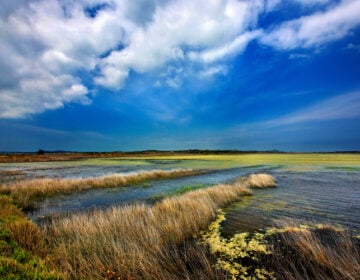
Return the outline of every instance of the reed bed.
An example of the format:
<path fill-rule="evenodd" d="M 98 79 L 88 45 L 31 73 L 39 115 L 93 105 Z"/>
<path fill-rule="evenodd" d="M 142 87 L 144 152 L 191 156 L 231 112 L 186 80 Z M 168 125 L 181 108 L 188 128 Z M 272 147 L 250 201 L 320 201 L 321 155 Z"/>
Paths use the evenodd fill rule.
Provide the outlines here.
<path fill-rule="evenodd" d="M 24 209 L 30 209 L 35 207 L 36 201 L 42 198 L 59 194 L 66 194 L 96 188 L 108 188 L 124 186 L 137 184 L 151 180 L 172 178 L 188 176 L 205 173 L 207 171 L 201 170 L 188 169 L 166 170 L 155 170 L 129 174 L 115 174 L 106 176 L 98 177 L 71 179 L 56 179 L 46 178 L 21 181 L 6 185 L 0 187 L 0 192 L 6 194 L 10 194 L 14 199 L 18 206 Z"/>
<path fill-rule="evenodd" d="M 70 278 L 107 279 L 221 279 L 225 275 L 212 267 L 207 250 L 196 243 L 194 237 L 207 228 L 211 221 L 216 217 L 217 209 L 240 198 L 240 197 L 252 193 L 244 182 L 237 182 L 231 185 L 224 184 L 202 189 L 191 191 L 180 196 L 169 197 L 151 206 L 143 204 L 112 208 L 106 211 L 96 211 L 91 214 L 80 214 L 54 222 L 44 229 L 47 240 L 54 253 L 52 261 L 56 267 L 67 274 Z"/>
<path fill-rule="evenodd" d="M 277 279 L 296 280 L 308 280 L 312 279 L 327 280 L 329 279 L 356 280 L 360 279 L 360 240 L 352 236 L 347 230 L 328 225 L 302 226 L 299 222 L 291 221 L 291 225 L 286 226 L 280 229 L 271 230 L 267 233 L 272 253 L 272 258 L 265 258 L 264 263 L 271 267 L 274 272 Z"/>

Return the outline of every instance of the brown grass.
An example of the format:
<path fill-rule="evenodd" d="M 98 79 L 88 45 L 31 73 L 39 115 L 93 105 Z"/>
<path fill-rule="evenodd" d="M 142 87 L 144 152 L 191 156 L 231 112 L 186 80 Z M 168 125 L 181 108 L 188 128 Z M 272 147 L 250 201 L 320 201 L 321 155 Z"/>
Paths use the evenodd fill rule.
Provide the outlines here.
<path fill-rule="evenodd" d="M 215 218 L 217 209 L 231 202 L 238 200 L 240 196 L 249 194 L 250 190 L 244 183 L 238 182 L 232 185 L 220 185 L 188 192 L 183 195 L 167 198 L 151 206 L 141 204 L 122 207 L 116 207 L 106 211 L 97 211 L 92 214 L 86 214 L 76 215 L 53 223 L 45 229 L 48 241 L 54 252 L 53 263 L 72 278 L 102 279 L 107 277 L 113 279 L 120 277 L 119 279 L 220 279 L 222 274 L 212 268 L 206 250 L 195 243 L 193 237 L 208 226 L 211 221 Z"/>
<path fill-rule="evenodd" d="M 6 185 L 0 187 L 0 193 L 10 194 L 14 199 L 18 206 L 24 209 L 30 209 L 34 207 L 37 200 L 48 196 L 52 196 L 58 194 L 65 194 L 95 188 L 107 188 L 131 185 L 138 184 L 150 180 L 162 179 L 189 176 L 206 172 L 205 171 L 188 169 L 183 169 L 166 171 L 160 170 L 147 171 L 124 175 L 117 174 L 99 177 L 72 179 L 50 179 L 52 178 L 34 179 L 25 181 L 21 181 Z"/>
<path fill-rule="evenodd" d="M 280 230 L 275 230 L 275 233 L 271 235 L 270 242 L 272 244 L 272 252 L 273 256 L 267 260 L 275 273 L 277 279 L 300 280 L 320 279 L 318 280 L 339 279 L 357 280 L 360 279 L 360 241 L 352 236 L 345 230 L 334 227 L 330 225 L 309 227 L 304 228 L 295 223 L 292 225 Z"/>
<path fill-rule="evenodd" d="M 245 184 L 252 188 L 261 188 L 276 187 L 276 182 L 274 177 L 270 175 L 266 174 L 251 174 L 251 175 L 240 180 L 245 180 Z"/>

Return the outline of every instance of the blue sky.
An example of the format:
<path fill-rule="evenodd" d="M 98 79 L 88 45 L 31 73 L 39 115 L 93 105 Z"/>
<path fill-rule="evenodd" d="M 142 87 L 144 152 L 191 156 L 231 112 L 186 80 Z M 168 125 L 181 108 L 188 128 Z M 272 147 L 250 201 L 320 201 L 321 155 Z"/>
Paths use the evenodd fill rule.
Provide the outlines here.
<path fill-rule="evenodd" d="M 0 15 L 0 151 L 71 150 L 81 151 L 211 149 L 314 151 L 360 150 L 360 0 L 250 0 L 200 0 L 196 1 L 184 0 L 14 0 L 1 4 Z"/>

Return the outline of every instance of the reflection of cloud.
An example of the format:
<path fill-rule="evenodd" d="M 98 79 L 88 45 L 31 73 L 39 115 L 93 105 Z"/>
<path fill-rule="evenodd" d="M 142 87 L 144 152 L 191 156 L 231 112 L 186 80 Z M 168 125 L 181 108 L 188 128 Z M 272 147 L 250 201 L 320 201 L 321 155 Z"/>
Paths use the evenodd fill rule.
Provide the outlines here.
<path fill-rule="evenodd" d="M 360 117 L 360 90 L 355 92 L 346 94 L 339 95 L 322 101 L 314 105 L 304 109 L 267 122 L 268 125 L 288 125 L 298 123 L 313 121 L 322 121 Z"/>

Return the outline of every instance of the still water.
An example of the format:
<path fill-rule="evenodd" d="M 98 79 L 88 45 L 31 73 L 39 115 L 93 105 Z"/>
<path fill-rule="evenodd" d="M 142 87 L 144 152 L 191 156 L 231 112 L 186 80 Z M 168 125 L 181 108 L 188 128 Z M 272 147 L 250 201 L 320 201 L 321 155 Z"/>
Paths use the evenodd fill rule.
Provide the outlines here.
<path fill-rule="evenodd" d="M 103 159 L 99 160 L 94 159 L 72 162 L 6 164 L 0 164 L 0 171 L 10 176 L 2 176 L 3 181 L 15 179 L 11 177 L 19 174 L 26 179 L 42 177 L 61 178 L 77 178 L 122 173 L 137 172 L 145 170 L 161 169 L 166 170 L 177 168 L 204 168 L 212 171 L 207 174 L 197 175 L 189 177 L 147 182 L 143 185 L 118 188 L 92 190 L 68 195 L 59 195 L 42 201 L 36 211 L 28 213 L 30 218 L 37 222 L 41 222 L 46 218 L 50 217 L 54 218 L 79 212 L 89 211 L 100 208 L 102 209 L 117 205 L 122 205 L 140 202 L 147 203 L 153 203 L 155 198 L 170 194 L 186 186 L 205 186 L 232 181 L 238 177 L 253 173 L 265 172 L 274 176 L 277 181 L 277 188 L 254 190 L 254 195 L 241 198 L 239 202 L 233 204 L 226 208 L 226 220 L 223 224 L 223 232 L 226 236 L 236 232 L 257 230 L 274 225 L 286 219 L 294 219 L 309 222 L 339 224 L 360 234 L 360 165 L 357 158 L 351 158 L 350 165 L 336 165 L 336 161 L 328 165 L 326 157 L 320 164 L 306 164 L 310 160 L 299 161 L 306 156 L 299 156 L 294 160 L 287 155 L 282 156 L 277 162 L 269 164 L 260 164 L 263 160 L 263 154 L 259 159 L 251 158 L 253 165 L 244 164 L 250 158 L 240 161 L 236 158 L 218 160 L 184 159 Z M 287 163 L 284 159 L 292 161 Z"/>

